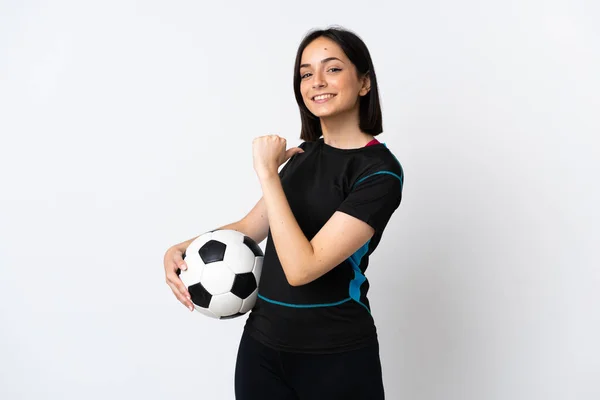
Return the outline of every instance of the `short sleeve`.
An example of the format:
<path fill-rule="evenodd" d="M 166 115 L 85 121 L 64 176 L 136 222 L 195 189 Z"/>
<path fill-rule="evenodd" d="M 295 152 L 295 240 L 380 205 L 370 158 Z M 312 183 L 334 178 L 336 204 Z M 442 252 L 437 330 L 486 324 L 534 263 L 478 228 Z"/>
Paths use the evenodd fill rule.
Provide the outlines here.
<path fill-rule="evenodd" d="M 403 174 L 399 175 L 386 171 L 380 171 L 369 175 L 357 181 L 349 194 L 346 198 L 340 205 L 337 210 L 355 217 L 365 222 L 375 229 L 375 234 L 381 235 L 392 215 L 399 206 L 402 198 Z"/>
<path fill-rule="evenodd" d="M 278 174 L 281 180 L 285 175 L 285 173 L 289 166 L 296 156 L 297 155 L 294 155 L 288 160 L 279 172 Z M 302 142 L 298 147 L 302 148 L 304 150 L 306 142 Z"/>
<path fill-rule="evenodd" d="M 291 159 L 286 162 L 286 163 L 281 169 L 278 174 L 281 180 L 285 175 L 286 169 L 287 169 L 291 161 Z"/>

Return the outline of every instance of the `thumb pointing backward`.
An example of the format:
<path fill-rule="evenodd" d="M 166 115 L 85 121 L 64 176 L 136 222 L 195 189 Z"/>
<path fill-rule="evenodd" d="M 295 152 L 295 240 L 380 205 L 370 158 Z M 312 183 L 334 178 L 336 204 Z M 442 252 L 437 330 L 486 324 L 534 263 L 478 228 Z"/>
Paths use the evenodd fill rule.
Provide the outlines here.
<path fill-rule="evenodd" d="M 289 149 L 288 149 L 285 154 L 285 158 L 284 162 L 286 161 L 294 155 L 299 153 L 303 153 L 305 151 L 299 147 L 294 147 Z"/>

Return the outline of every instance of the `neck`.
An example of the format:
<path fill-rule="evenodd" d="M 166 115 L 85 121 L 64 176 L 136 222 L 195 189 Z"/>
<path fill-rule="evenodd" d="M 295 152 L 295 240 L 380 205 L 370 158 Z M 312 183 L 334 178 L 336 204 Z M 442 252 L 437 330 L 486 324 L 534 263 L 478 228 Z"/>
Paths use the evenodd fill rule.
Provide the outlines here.
<path fill-rule="evenodd" d="M 350 149 L 363 147 L 373 139 L 373 136 L 361 131 L 359 127 L 359 121 L 358 108 L 349 114 L 340 114 L 330 117 L 322 117 L 320 121 L 323 134 L 324 142 L 330 146 L 342 149 Z"/>

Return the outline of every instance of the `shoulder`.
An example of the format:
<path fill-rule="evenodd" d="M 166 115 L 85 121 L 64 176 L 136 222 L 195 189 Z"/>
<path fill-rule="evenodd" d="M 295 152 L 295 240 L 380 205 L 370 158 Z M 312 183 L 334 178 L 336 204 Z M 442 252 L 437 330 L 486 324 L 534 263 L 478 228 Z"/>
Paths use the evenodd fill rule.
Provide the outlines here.
<path fill-rule="evenodd" d="M 382 142 L 382 148 L 375 152 L 370 153 L 364 157 L 364 161 L 360 172 L 356 178 L 354 186 L 367 179 L 376 177 L 380 179 L 386 177 L 390 180 L 400 182 L 400 188 L 402 188 L 404 181 L 404 171 L 400 162 L 393 152 Z"/>
<path fill-rule="evenodd" d="M 317 141 L 303 141 L 296 147 L 299 147 L 306 151 L 315 147 L 318 143 Z"/>
<path fill-rule="evenodd" d="M 384 169 L 399 175 L 403 177 L 404 173 L 403 168 L 400 162 L 394 153 L 384 144 L 385 148 L 386 149 L 382 150 L 377 163 L 376 164 L 378 168 Z"/>

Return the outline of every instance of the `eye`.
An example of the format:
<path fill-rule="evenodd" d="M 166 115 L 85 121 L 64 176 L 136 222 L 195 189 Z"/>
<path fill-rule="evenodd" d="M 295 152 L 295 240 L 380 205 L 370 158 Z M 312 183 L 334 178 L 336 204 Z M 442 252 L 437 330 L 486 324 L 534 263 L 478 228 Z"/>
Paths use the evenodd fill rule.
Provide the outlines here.
<path fill-rule="evenodd" d="M 341 69 L 336 67 L 332 67 L 328 69 L 328 71 L 332 71 L 337 72 L 343 70 Z M 311 73 L 306 73 L 301 75 L 301 79 L 303 79 L 309 75 L 311 75 Z"/>

